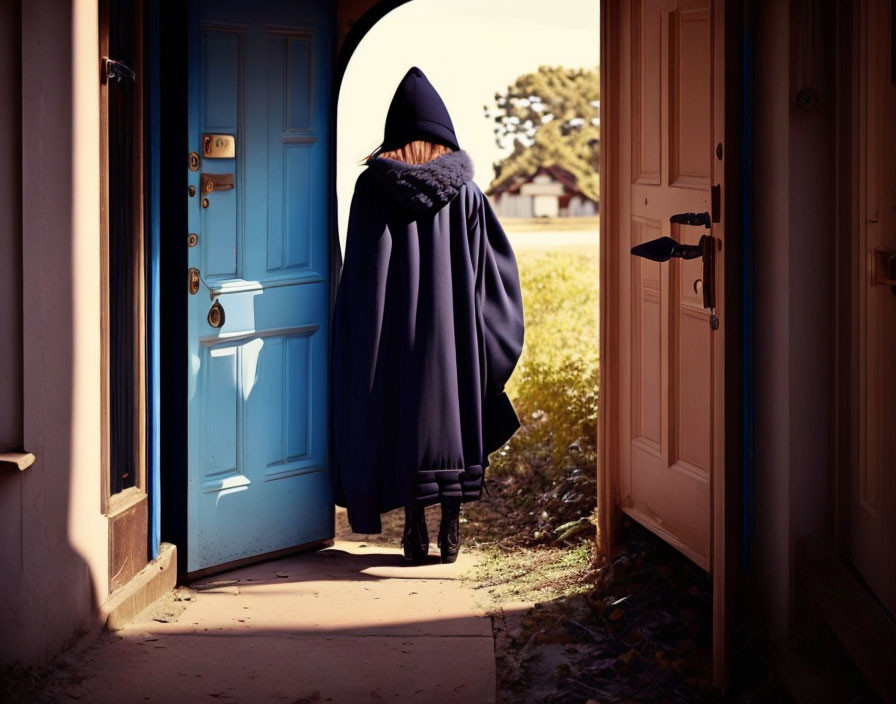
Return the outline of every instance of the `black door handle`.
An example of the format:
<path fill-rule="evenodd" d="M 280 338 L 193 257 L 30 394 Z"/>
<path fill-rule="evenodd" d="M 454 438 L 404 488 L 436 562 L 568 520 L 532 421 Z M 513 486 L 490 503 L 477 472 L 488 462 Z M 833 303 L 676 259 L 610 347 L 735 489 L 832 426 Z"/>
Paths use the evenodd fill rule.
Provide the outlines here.
<path fill-rule="evenodd" d="M 710 326 L 715 331 L 719 326 L 719 320 L 715 313 L 715 238 L 710 234 L 703 234 L 696 245 L 682 244 L 673 238 L 666 236 L 642 243 L 631 248 L 631 254 L 658 262 L 665 262 L 672 258 L 690 259 L 703 258 L 703 291 L 704 307 L 711 309 Z M 670 216 L 670 223 L 704 227 L 711 230 L 711 215 L 707 212 L 702 213 L 681 213 Z"/>
<path fill-rule="evenodd" d="M 709 212 L 704 212 L 700 213 L 683 213 L 675 214 L 670 217 L 670 222 L 676 224 L 683 224 L 695 226 L 701 226 L 701 225 L 707 229 L 711 229 L 711 217 Z"/>
<path fill-rule="evenodd" d="M 696 245 L 681 244 L 671 237 L 663 237 L 637 245 L 631 249 L 631 254 L 659 262 L 664 262 L 674 257 L 685 259 L 694 259 L 704 255 L 705 247 L 705 234 Z M 670 216 L 670 222 L 674 224 L 683 224 L 693 226 L 701 226 L 711 230 L 711 217 L 709 211 L 700 213 L 681 213 Z"/>
<path fill-rule="evenodd" d="M 653 261 L 664 262 L 674 257 L 685 259 L 694 259 L 703 256 L 703 240 L 705 234 L 697 245 L 682 244 L 671 237 L 666 236 L 636 245 L 630 250 L 633 255 L 642 257 Z"/>

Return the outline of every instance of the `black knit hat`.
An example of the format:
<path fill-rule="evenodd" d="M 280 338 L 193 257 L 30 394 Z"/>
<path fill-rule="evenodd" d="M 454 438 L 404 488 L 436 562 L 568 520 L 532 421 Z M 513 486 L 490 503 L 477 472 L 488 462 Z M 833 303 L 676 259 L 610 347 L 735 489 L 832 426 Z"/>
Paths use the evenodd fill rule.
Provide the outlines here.
<path fill-rule="evenodd" d="M 382 151 L 400 148 L 412 140 L 421 139 L 446 145 L 455 150 L 460 149 L 447 108 L 438 93 L 420 69 L 415 66 L 410 68 L 397 87 L 387 114 Z"/>

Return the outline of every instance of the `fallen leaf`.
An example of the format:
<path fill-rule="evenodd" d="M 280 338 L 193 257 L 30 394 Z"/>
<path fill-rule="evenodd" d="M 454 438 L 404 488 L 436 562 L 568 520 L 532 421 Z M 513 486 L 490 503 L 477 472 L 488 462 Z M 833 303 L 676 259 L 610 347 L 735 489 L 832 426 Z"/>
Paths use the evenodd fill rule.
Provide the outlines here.
<path fill-rule="evenodd" d="M 635 654 L 635 650 L 630 648 L 627 652 L 620 655 L 618 657 L 619 660 L 627 664 L 629 664 Z"/>

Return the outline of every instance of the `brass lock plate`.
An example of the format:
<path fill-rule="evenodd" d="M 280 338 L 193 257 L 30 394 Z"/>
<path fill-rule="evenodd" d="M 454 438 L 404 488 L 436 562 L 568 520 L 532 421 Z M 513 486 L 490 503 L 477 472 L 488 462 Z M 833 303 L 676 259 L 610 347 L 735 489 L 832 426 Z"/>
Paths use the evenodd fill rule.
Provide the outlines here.
<path fill-rule="evenodd" d="M 215 191 L 230 190 L 234 188 L 234 177 L 232 173 L 221 174 L 209 173 L 202 173 L 200 177 L 201 187 L 201 191 L 207 194 Z"/>
<path fill-rule="evenodd" d="M 211 307 L 207 315 L 207 319 L 210 326 L 214 328 L 221 328 L 225 321 L 225 315 L 223 307 L 218 300 Z"/>
<path fill-rule="evenodd" d="M 199 269 L 193 267 L 188 270 L 188 290 L 191 295 L 198 293 L 200 281 Z"/>
<path fill-rule="evenodd" d="M 235 136 L 226 134 L 217 134 L 205 133 L 202 139 L 202 153 L 204 158 L 235 158 Z"/>

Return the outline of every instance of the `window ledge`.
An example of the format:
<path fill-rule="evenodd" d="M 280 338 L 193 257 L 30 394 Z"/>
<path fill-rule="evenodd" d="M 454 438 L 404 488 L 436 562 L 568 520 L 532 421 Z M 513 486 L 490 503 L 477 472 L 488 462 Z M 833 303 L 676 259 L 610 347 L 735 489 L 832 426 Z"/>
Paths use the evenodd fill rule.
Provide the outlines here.
<path fill-rule="evenodd" d="M 147 495 L 143 490 L 137 487 L 129 487 L 121 492 L 110 496 L 108 501 L 106 514 L 110 519 L 128 510 L 142 501 L 146 499 Z"/>
<path fill-rule="evenodd" d="M 0 468 L 5 469 L 16 469 L 22 471 L 26 469 L 32 465 L 36 459 L 34 453 L 22 452 L 7 452 L 5 453 L 0 453 Z"/>

